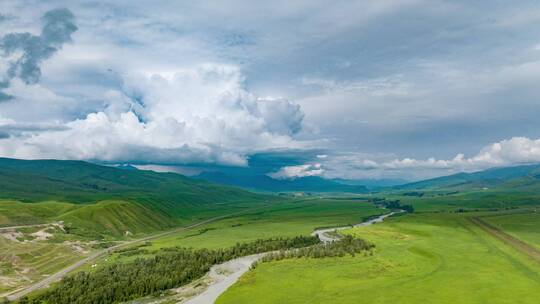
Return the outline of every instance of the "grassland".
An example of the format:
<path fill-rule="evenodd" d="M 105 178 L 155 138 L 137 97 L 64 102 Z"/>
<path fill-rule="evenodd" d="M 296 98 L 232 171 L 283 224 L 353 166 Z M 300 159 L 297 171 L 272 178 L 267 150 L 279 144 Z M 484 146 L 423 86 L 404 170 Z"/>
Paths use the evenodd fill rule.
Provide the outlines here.
<path fill-rule="evenodd" d="M 82 238 L 95 240 L 104 238 L 115 239 L 125 237 L 127 232 L 130 236 L 150 233 L 170 228 L 180 224 L 182 222 L 155 212 L 140 204 L 116 200 L 101 201 L 93 204 L 75 204 L 56 202 L 25 203 L 11 200 L 0 200 L 0 227 L 39 224 L 63 221 L 69 230 L 70 234 Z"/>
<path fill-rule="evenodd" d="M 317 227 L 327 227 L 357 223 L 370 216 L 384 213 L 386 211 L 377 208 L 371 204 L 364 201 L 323 199 L 308 199 L 282 203 L 265 209 L 261 209 L 256 212 L 228 219 L 202 227 L 198 232 L 187 232 L 181 235 L 168 237 L 152 241 L 152 249 L 156 249 L 171 246 L 184 246 L 198 248 L 223 248 L 233 245 L 237 242 L 247 242 L 258 238 L 287 237 L 310 234 Z"/>
<path fill-rule="evenodd" d="M 74 233 L 85 234 L 90 237 L 120 237 L 127 231 L 143 234 L 191 223 L 221 215 L 266 204 L 270 201 L 280 200 L 276 197 L 251 193 L 244 190 L 193 179 L 177 174 L 135 170 L 127 170 L 77 161 L 37 160 L 30 161 L 0 158 L 0 226 L 43 223 L 52 220 L 65 220 L 73 223 Z"/>
<path fill-rule="evenodd" d="M 148 251 L 150 254 L 124 255 L 118 252 L 85 266 L 84 270 L 96 270 L 90 266 L 96 264 L 100 267 L 104 265 L 127 261 L 150 255 L 155 250 L 168 247 L 221 248 L 229 247 L 239 242 L 247 242 L 262 238 L 308 235 L 317 227 L 344 225 L 360 222 L 367 217 L 386 212 L 365 201 L 353 200 L 308 198 L 309 199 L 286 200 L 255 208 L 248 212 L 198 227 L 192 230 L 184 231 L 157 239 L 140 248 Z M 69 226 L 78 227 L 71 230 L 91 232 L 101 227 L 122 233 L 128 229 L 135 232 L 162 228 L 154 225 L 166 224 L 165 220 L 146 217 L 154 213 L 132 207 L 135 205 L 116 201 L 106 201 L 93 204 L 72 205 L 63 203 L 43 204 L 49 208 L 40 212 L 46 222 L 62 220 Z M 80 240 L 81 233 L 73 234 L 57 233 L 55 238 L 45 242 L 15 242 L 4 239 L 0 257 L 4 259 L 14 258 L 20 261 L 27 261 L 19 256 L 27 253 L 35 259 L 19 264 L 20 269 L 25 268 L 35 274 L 32 280 L 60 269 L 81 258 L 80 254 L 72 250 L 62 242 Z M 37 211 L 42 204 L 36 203 L 24 203 L 12 201 L 4 201 L 4 207 L 8 210 L 21 210 L 13 213 L 23 215 L 29 205 L 38 207 L 29 210 Z M 35 214 L 30 214 L 22 219 L 14 219 L 13 215 L 6 213 L 10 225 L 24 223 Z M 40 268 L 39 263 L 46 263 L 49 252 L 59 259 L 53 259 L 49 269 Z M 6 263 L 1 265 L 0 270 L 6 273 L 11 271 Z M 14 286 L 4 285 L 4 290 L 13 290 Z M 31 252 L 42 252 L 48 254 L 42 256 L 33 254 Z M 22 277 L 13 272 L 11 278 Z M 21 281 L 16 286 L 29 283 Z M 90 239 L 85 237 L 87 244 Z"/>
<path fill-rule="evenodd" d="M 345 232 L 372 241 L 377 246 L 374 255 L 326 259 L 322 260 L 308 259 L 287 260 L 260 264 L 256 269 L 243 276 L 241 280 L 220 297 L 217 303 L 417 303 L 538 303 L 540 295 L 540 264 L 518 250 L 495 238 L 466 218 L 493 214 L 484 212 L 472 213 L 432 213 L 395 217 L 382 224 L 351 229 Z"/>
<path fill-rule="evenodd" d="M 540 213 L 535 208 L 525 213 L 519 212 L 499 215 L 487 216 L 482 218 L 483 220 L 496 227 L 538 249 L 540 249 Z"/>
<path fill-rule="evenodd" d="M 182 232 L 153 240 L 145 246 L 137 246 L 137 248 L 152 252 L 163 248 L 180 246 L 185 247 L 218 249 L 230 247 L 239 242 L 249 242 L 254 240 L 278 237 L 292 237 L 300 235 L 309 235 L 315 228 L 347 225 L 357 223 L 368 217 L 386 212 L 365 201 L 353 200 L 310 198 L 312 199 L 300 199 L 278 203 L 241 215 L 228 218 L 212 223 L 201 226 L 196 229 Z M 149 255 L 148 254 L 132 255 L 127 256 L 116 253 L 108 257 L 105 257 L 96 262 L 100 266 L 120 262 L 124 262 Z M 91 270 L 88 265 L 85 270 Z"/>
<path fill-rule="evenodd" d="M 77 206 L 73 204 L 50 201 L 30 204 L 26 204 L 19 201 L 11 200 L 0 200 L 0 227 L 48 223 L 54 221 L 59 216 L 64 213 L 77 209 Z"/>
<path fill-rule="evenodd" d="M 390 200 L 399 200 L 404 204 L 410 204 L 414 206 L 415 212 L 430 212 L 453 211 L 461 210 L 466 211 L 473 211 L 486 209 L 495 210 L 501 210 L 526 207 L 528 206 L 533 207 L 539 204 L 540 200 L 540 196 L 536 193 L 500 191 L 496 189 L 489 189 L 478 191 L 466 191 L 462 192 L 450 190 L 428 191 L 420 191 L 423 195 L 422 197 L 410 196 L 405 196 L 400 193 L 382 193 L 377 196 Z"/>

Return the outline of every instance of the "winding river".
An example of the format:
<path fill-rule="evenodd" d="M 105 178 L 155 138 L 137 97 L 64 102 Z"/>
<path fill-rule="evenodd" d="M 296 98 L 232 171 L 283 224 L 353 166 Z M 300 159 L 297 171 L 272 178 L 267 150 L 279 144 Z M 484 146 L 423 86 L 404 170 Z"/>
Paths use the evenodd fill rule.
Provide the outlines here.
<path fill-rule="evenodd" d="M 183 303 L 188 304 L 203 304 L 214 303 L 218 297 L 237 281 L 245 272 L 247 272 L 254 263 L 262 258 L 266 253 L 259 254 L 242 257 L 228 261 L 224 263 L 213 266 L 207 275 L 210 283 L 204 291 Z M 334 242 L 340 238 L 334 232 L 354 227 L 368 226 L 373 224 L 382 222 L 388 217 L 392 215 L 403 211 L 393 212 L 379 216 L 364 222 L 351 226 L 347 226 L 319 229 L 314 231 L 311 235 L 317 235 L 323 243 Z"/>

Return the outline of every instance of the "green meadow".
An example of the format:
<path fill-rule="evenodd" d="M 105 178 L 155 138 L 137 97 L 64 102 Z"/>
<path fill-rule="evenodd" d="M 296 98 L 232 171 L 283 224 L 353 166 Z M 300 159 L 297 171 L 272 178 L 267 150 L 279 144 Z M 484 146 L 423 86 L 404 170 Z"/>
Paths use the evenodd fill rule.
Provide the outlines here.
<path fill-rule="evenodd" d="M 381 214 L 387 212 L 365 201 L 351 200 L 317 199 L 305 199 L 277 204 L 267 208 L 261 208 L 254 212 L 222 220 L 188 232 L 166 237 L 152 241 L 152 249 L 174 246 L 181 246 L 199 248 L 223 248 L 233 245 L 238 242 L 248 242 L 259 238 L 286 237 L 301 235 L 309 235 L 316 228 L 355 224 L 370 216 Z"/>
<path fill-rule="evenodd" d="M 513 213 L 489 216 L 482 218 L 487 222 L 515 237 L 535 247 L 540 250 L 540 208 L 534 208 L 525 213 Z"/>
<path fill-rule="evenodd" d="M 292 200 L 274 204 L 268 207 L 258 208 L 253 211 L 227 218 L 192 229 L 155 239 L 142 246 L 133 246 L 150 252 L 169 247 L 177 247 L 208 248 L 213 249 L 230 247 L 237 243 L 248 242 L 260 239 L 283 237 L 291 237 L 311 234 L 316 228 L 348 225 L 361 222 L 368 217 L 385 213 L 389 211 L 375 207 L 373 204 L 360 200 L 311 198 Z M 98 266 L 129 261 L 149 254 L 125 256 L 120 253 L 115 253 L 96 262 Z"/>
<path fill-rule="evenodd" d="M 247 273 L 218 299 L 217 303 L 255 303 L 280 303 L 537 303 L 540 298 L 540 262 L 488 234 L 467 218 L 471 216 L 491 215 L 491 212 L 467 213 L 430 213 L 393 217 L 381 224 L 350 229 L 343 232 L 372 242 L 377 246 L 372 255 L 321 259 L 294 259 L 259 264 L 255 269 Z M 529 217 L 519 217 L 507 222 L 523 222 L 530 220 L 537 223 L 538 219 L 529 215 Z M 529 242 L 538 245 L 538 238 L 528 238 Z"/>
<path fill-rule="evenodd" d="M 0 236 L 0 295 L 36 281 L 69 265 L 105 245 L 157 234 L 217 216 L 231 215 L 213 222 L 163 236 L 99 258 L 78 270 L 94 271 L 104 266 L 152 256 L 162 249 L 172 247 L 227 248 L 239 243 L 262 239 L 308 235 L 317 228 L 349 225 L 361 222 L 372 216 L 390 212 L 374 204 L 380 199 L 414 205 L 415 213 L 391 217 L 381 224 L 341 231 L 369 241 L 376 245 L 374 250 L 353 256 L 317 259 L 300 258 L 262 263 L 247 273 L 218 299 L 218 303 L 416 303 L 507 303 L 509 299 L 519 299 L 518 303 L 537 303 L 540 296 L 540 264 L 535 249 L 540 249 L 540 216 L 534 194 L 491 191 L 461 192 L 441 190 L 424 192 L 422 196 L 406 195 L 400 192 L 388 192 L 360 197 L 330 197 L 308 196 L 297 198 L 250 195 L 231 190 L 242 199 L 219 201 L 219 195 L 200 203 L 192 193 L 183 197 L 192 197 L 193 201 L 171 203 L 166 196 L 157 197 L 148 193 L 129 193 L 125 199 L 102 199 L 89 190 L 95 201 L 67 203 L 50 195 L 50 201 L 40 201 L 8 199 L 0 200 L 0 227 L 59 222 L 64 222 L 66 231 L 51 231 L 54 237 L 48 240 L 33 240 L 30 235 L 42 228 L 33 227 L 16 229 L 23 234 L 16 241 Z M 523 243 L 525 248 L 496 236 L 497 230 Z M 149 175 L 148 180 L 153 181 L 160 176 Z M 134 176 L 130 186 L 139 182 Z M 494 227 L 495 231 L 488 231 L 486 227 Z M 180 181 L 172 177 L 174 184 Z"/>

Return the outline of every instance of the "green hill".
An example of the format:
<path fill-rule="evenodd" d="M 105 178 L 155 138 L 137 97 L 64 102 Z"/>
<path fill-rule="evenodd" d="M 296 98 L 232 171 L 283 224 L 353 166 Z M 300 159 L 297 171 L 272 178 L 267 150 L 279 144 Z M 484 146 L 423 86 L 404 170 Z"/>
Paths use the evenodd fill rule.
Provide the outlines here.
<path fill-rule="evenodd" d="M 96 233 L 111 235 L 124 235 L 128 232 L 132 234 L 143 233 L 151 231 L 157 231 L 173 227 L 176 221 L 160 213 L 152 211 L 140 204 L 135 204 L 123 201 L 103 201 L 89 205 L 85 205 L 63 214 L 56 218 L 75 228 L 75 233 L 86 235 Z"/>
<path fill-rule="evenodd" d="M 48 200 L 67 201 L 75 203 L 85 203 L 118 197 L 122 199 L 131 198 L 150 197 L 162 202 L 177 205 L 182 203 L 191 204 L 200 204 L 255 199 L 261 198 L 260 196 L 235 188 L 222 186 L 199 180 L 191 179 L 175 173 L 158 173 L 150 171 L 130 170 L 124 170 L 112 167 L 102 166 L 81 161 L 39 160 L 20 160 L 0 158 L 0 198 L 17 199 L 23 201 L 39 201 Z"/>
<path fill-rule="evenodd" d="M 394 187 L 394 189 L 401 190 L 437 190 L 441 189 L 450 190 L 478 190 L 486 188 L 496 188 L 500 190 L 511 190 L 510 188 L 518 186 L 526 187 L 540 188 L 540 164 L 527 165 L 488 169 L 488 170 L 471 173 L 461 173 L 407 184 Z"/>
<path fill-rule="evenodd" d="M 5 210 L 0 216 L 0 226 L 39 223 L 54 220 L 62 220 L 73 223 L 79 231 L 97 231 L 105 234 L 118 235 L 127 231 L 135 233 L 153 231 L 254 206 L 272 198 L 256 194 L 232 187 L 219 185 L 200 180 L 191 179 L 178 174 L 135 170 L 127 170 L 79 161 L 39 160 L 21 160 L 0 158 L 0 210 Z"/>

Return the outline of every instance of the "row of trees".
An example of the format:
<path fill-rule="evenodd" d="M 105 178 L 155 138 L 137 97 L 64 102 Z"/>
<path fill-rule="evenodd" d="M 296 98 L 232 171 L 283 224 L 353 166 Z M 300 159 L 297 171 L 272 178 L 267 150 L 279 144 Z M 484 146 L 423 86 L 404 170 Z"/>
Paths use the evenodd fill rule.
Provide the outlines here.
<path fill-rule="evenodd" d="M 385 208 L 392 209 L 400 209 L 405 211 L 409 213 L 413 213 L 415 208 L 411 205 L 402 205 L 400 200 L 387 200 L 383 198 L 375 198 L 371 200 L 373 201 L 372 202 L 378 205 L 384 206 Z"/>
<path fill-rule="evenodd" d="M 94 273 L 82 272 L 65 278 L 54 288 L 31 299 L 25 298 L 21 299 L 19 303 L 24 304 L 29 303 L 36 304 L 40 303 L 55 304 L 95 304 L 118 303 L 153 294 L 158 294 L 168 289 L 183 285 L 201 277 L 208 272 L 211 266 L 242 256 L 271 251 L 299 248 L 315 245 L 319 243 L 319 238 L 311 236 L 299 236 L 292 238 L 261 239 L 248 243 L 238 243 L 234 246 L 227 249 L 216 250 L 183 248 L 178 247 L 163 249 L 151 258 L 140 258 L 130 263 L 124 263 L 116 264 L 97 269 Z"/>
<path fill-rule="evenodd" d="M 316 245 L 302 248 L 277 251 L 264 256 L 261 261 L 265 262 L 285 259 L 306 257 L 313 258 L 338 257 L 342 257 L 348 254 L 352 256 L 359 253 L 368 251 L 375 247 L 375 245 L 362 239 L 356 238 L 349 235 L 345 235 L 337 241 L 325 244 L 320 243 Z"/>

